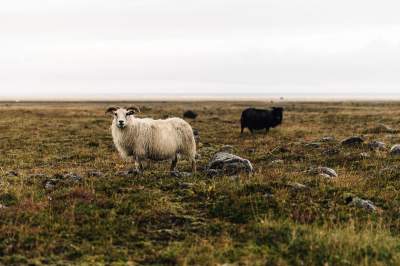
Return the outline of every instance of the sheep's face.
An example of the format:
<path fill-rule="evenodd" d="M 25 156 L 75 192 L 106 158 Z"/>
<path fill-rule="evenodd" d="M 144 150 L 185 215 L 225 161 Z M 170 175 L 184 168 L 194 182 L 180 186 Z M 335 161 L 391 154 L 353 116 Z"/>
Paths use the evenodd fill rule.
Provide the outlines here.
<path fill-rule="evenodd" d="M 135 113 L 139 112 L 139 108 L 135 106 L 133 107 L 125 108 L 113 107 L 107 108 L 109 109 L 105 112 L 111 114 L 114 116 L 114 120 L 113 122 L 117 127 L 121 129 L 125 128 L 128 122 L 129 117 L 134 115 Z"/>

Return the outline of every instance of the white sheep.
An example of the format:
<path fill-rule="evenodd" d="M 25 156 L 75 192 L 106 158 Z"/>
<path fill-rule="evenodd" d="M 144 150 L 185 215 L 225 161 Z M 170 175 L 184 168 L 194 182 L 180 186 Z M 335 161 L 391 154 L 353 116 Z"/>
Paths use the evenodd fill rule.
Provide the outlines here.
<path fill-rule="evenodd" d="M 127 108 L 111 107 L 107 109 L 106 113 L 111 113 L 114 117 L 111 127 L 113 141 L 122 158 L 128 161 L 134 160 L 136 169 L 143 170 L 143 160 L 148 159 L 157 161 L 168 160 L 172 160 L 171 171 L 175 171 L 178 160 L 178 155 L 184 157 L 190 161 L 192 165 L 192 172 L 196 173 L 196 162 L 195 158 L 196 152 L 196 144 L 191 126 L 185 121 L 179 118 L 160 119 L 156 120 L 149 118 L 138 118 L 133 115 L 140 111 L 138 107 L 134 106 Z"/>

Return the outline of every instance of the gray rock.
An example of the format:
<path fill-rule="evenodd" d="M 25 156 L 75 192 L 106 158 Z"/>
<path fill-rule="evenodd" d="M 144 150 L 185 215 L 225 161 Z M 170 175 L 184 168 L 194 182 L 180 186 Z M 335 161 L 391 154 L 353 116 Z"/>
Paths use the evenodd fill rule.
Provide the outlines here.
<path fill-rule="evenodd" d="M 188 177 L 192 175 L 191 173 L 187 172 L 171 171 L 171 176 L 180 178 L 184 177 Z"/>
<path fill-rule="evenodd" d="M 19 174 L 15 171 L 9 171 L 8 174 L 10 176 L 18 176 Z"/>
<path fill-rule="evenodd" d="M 222 171 L 214 170 L 216 169 L 207 169 L 205 172 L 208 177 L 214 177 L 220 175 L 221 175 Z"/>
<path fill-rule="evenodd" d="M 338 176 L 335 170 L 332 169 L 327 167 L 315 167 L 317 168 L 312 168 L 307 171 L 309 173 L 319 175 L 327 178 L 331 178 L 338 177 Z"/>
<path fill-rule="evenodd" d="M 222 173 L 226 175 L 236 175 L 242 172 L 250 173 L 253 172 L 253 167 L 249 160 L 240 157 L 226 152 L 217 152 L 210 161 L 207 167 L 207 171 L 212 170 L 216 170 L 218 175 Z M 213 175 L 216 172 L 212 171 Z"/>
<path fill-rule="evenodd" d="M 365 200 L 358 197 L 354 197 L 350 203 L 349 205 L 354 206 L 360 208 L 362 208 L 370 212 L 375 212 L 377 209 L 375 205 L 369 200 Z"/>
<path fill-rule="evenodd" d="M 390 150 L 390 154 L 393 155 L 400 155 L 400 144 L 395 144 L 397 145 L 393 145 Z"/>
<path fill-rule="evenodd" d="M 322 137 L 320 141 L 323 142 L 331 142 L 335 140 L 335 138 L 331 136 L 324 136 L 326 137 Z"/>
<path fill-rule="evenodd" d="M 356 146 L 361 145 L 364 141 L 364 139 L 358 136 L 354 136 L 352 137 L 347 138 L 343 140 L 342 140 L 341 144 L 345 146 Z"/>
<path fill-rule="evenodd" d="M 319 142 L 313 142 L 305 144 L 305 147 L 312 148 L 317 148 L 321 147 L 322 144 Z"/>
<path fill-rule="evenodd" d="M 278 160 L 274 160 L 269 163 L 269 165 L 273 165 L 284 164 L 284 160 L 280 159 L 276 159 Z"/>
<path fill-rule="evenodd" d="M 363 152 L 361 153 L 360 154 L 360 158 L 365 159 L 370 158 L 370 156 L 367 152 Z"/>
<path fill-rule="evenodd" d="M 306 185 L 296 182 L 290 182 L 292 183 L 288 183 L 288 186 L 296 190 L 302 190 L 308 188 Z"/>
<path fill-rule="evenodd" d="M 102 177 L 104 174 L 100 171 L 90 171 L 87 173 L 88 177 Z"/>
<path fill-rule="evenodd" d="M 51 178 L 53 179 L 45 180 L 44 184 L 44 188 L 49 191 L 54 190 L 59 182 L 60 180 L 55 178 Z"/>
<path fill-rule="evenodd" d="M 368 143 L 368 147 L 372 150 L 385 150 L 386 148 L 386 144 L 384 142 L 376 141 L 372 141 Z"/>
<path fill-rule="evenodd" d="M 66 174 L 62 177 L 66 180 L 72 182 L 79 182 L 83 180 L 83 178 L 79 175 L 75 173 L 70 173 Z"/>

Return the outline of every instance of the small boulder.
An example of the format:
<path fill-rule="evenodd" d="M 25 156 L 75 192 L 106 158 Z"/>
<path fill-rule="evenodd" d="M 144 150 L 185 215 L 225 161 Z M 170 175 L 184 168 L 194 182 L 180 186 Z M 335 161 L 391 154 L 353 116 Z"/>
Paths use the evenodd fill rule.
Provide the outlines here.
<path fill-rule="evenodd" d="M 400 155 L 400 144 L 395 144 L 397 145 L 393 145 L 390 150 L 390 154 L 393 155 L 398 156 L 396 155 Z"/>
<path fill-rule="evenodd" d="M 354 137 L 350 137 L 345 139 L 341 142 L 342 145 L 347 146 L 356 146 L 361 145 L 364 141 L 365 140 L 361 137 L 357 136 L 352 136 Z"/>
<path fill-rule="evenodd" d="M 13 171 L 9 171 L 8 174 L 10 176 L 18 176 L 19 175 L 18 172 L 11 170 Z"/>
<path fill-rule="evenodd" d="M 277 165 L 284 164 L 284 160 L 280 159 L 276 159 L 278 160 L 274 160 L 269 163 L 269 165 Z"/>
<path fill-rule="evenodd" d="M 376 141 L 372 141 L 368 143 L 368 147 L 372 150 L 385 150 L 386 148 L 386 144 L 384 142 Z"/>
<path fill-rule="evenodd" d="M 183 113 L 183 117 L 186 118 L 195 119 L 198 115 L 195 111 L 189 110 L 188 110 Z"/>
<path fill-rule="evenodd" d="M 338 176 L 335 170 L 332 169 L 327 167 L 315 167 L 317 168 L 312 168 L 307 171 L 309 173 L 322 176 L 327 178 L 331 178 L 338 177 Z"/>
<path fill-rule="evenodd" d="M 87 173 L 88 177 L 102 177 L 104 174 L 100 171 L 90 171 Z"/>
<path fill-rule="evenodd" d="M 288 185 L 289 187 L 294 189 L 297 190 L 303 190 L 309 188 L 305 185 L 297 182 L 290 182 L 292 183 L 288 183 Z"/>
<path fill-rule="evenodd" d="M 370 212 L 376 212 L 377 208 L 373 203 L 373 202 L 369 200 L 365 200 L 358 197 L 353 197 L 355 198 L 352 198 L 349 204 L 350 206 L 354 206 L 360 208 L 362 208 Z"/>
<path fill-rule="evenodd" d="M 326 136 L 322 137 L 320 141 L 323 142 L 331 142 L 335 140 L 335 138 L 331 136 Z"/>
<path fill-rule="evenodd" d="M 310 142 L 312 143 L 307 143 L 303 146 L 310 148 L 317 148 L 321 147 L 321 143 L 319 142 Z"/>
<path fill-rule="evenodd" d="M 206 171 L 208 175 L 213 174 L 217 171 L 217 175 L 223 174 L 231 176 L 236 175 L 242 172 L 250 173 L 253 172 L 253 167 L 249 160 L 245 159 L 233 154 L 225 152 L 217 152 L 212 158 L 209 163 L 207 167 L 207 171 Z"/>

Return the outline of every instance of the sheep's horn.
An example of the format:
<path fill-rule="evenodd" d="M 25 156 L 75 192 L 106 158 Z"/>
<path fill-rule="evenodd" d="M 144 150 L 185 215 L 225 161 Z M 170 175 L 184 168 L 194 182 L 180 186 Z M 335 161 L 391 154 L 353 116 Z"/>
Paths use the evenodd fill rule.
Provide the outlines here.
<path fill-rule="evenodd" d="M 109 107 L 106 111 L 105 113 L 108 114 L 106 113 L 111 113 L 117 110 L 119 108 L 117 107 Z"/>
<path fill-rule="evenodd" d="M 132 110 L 136 113 L 139 113 L 140 111 L 139 107 L 135 106 L 131 106 L 125 109 L 129 110 L 127 111 Z"/>

